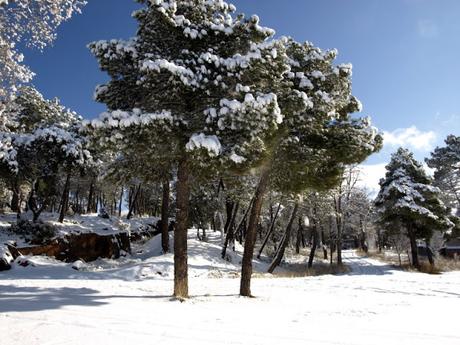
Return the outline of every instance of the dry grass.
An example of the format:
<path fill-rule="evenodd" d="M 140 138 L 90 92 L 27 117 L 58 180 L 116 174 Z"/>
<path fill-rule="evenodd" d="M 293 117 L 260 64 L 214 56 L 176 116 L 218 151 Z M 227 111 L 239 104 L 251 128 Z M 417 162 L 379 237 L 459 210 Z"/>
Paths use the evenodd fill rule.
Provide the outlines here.
<path fill-rule="evenodd" d="M 338 265 L 334 264 L 332 265 L 320 262 L 321 263 L 314 263 L 312 268 L 308 268 L 306 263 L 300 264 L 284 264 L 281 266 L 284 270 L 275 269 L 274 273 L 270 275 L 266 273 L 257 273 L 253 276 L 263 278 L 271 277 L 274 278 L 289 278 L 302 277 L 317 276 L 333 274 L 338 274 L 350 272 L 349 266 L 343 265 Z"/>
<path fill-rule="evenodd" d="M 358 254 L 361 255 L 376 259 L 402 269 L 406 271 L 410 271 L 426 273 L 431 274 L 440 274 L 443 272 L 456 271 L 460 271 L 460 260 L 456 259 L 452 259 L 439 256 L 435 258 L 435 266 L 430 265 L 426 257 L 419 257 L 420 263 L 420 271 L 411 266 L 407 256 L 405 253 L 401 255 L 401 265 L 399 264 L 398 255 L 387 255 L 383 252 L 370 252 L 366 254 L 362 251 L 357 251 Z"/>
<path fill-rule="evenodd" d="M 455 271 L 460 271 L 460 259 L 447 258 L 443 257 L 438 257 L 435 262 L 437 268 L 439 268 L 442 272 Z"/>

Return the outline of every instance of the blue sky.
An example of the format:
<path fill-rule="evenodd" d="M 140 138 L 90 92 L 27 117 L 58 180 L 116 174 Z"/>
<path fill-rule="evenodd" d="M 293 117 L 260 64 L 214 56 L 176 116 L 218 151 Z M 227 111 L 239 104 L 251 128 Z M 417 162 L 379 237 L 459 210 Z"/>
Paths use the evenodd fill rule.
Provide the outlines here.
<path fill-rule="evenodd" d="M 460 22 L 457 17 L 460 12 L 460 1 L 455 0 L 233 0 L 239 12 L 259 15 L 263 25 L 276 29 L 277 35 L 291 36 L 300 41 L 308 40 L 323 49 L 336 48 L 340 51 L 337 62 L 350 62 L 354 65 L 353 80 L 353 92 L 364 104 L 363 115 L 370 115 L 378 128 L 385 132 L 386 143 L 382 152 L 369 158 L 365 165 L 368 184 L 374 184 L 382 173 L 384 164 L 398 145 L 409 147 L 419 160 L 425 158 L 435 145 L 440 145 L 447 134 L 460 135 L 460 64 L 458 60 L 460 53 Z M 87 43 L 98 39 L 127 38 L 135 34 L 136 23 L 129 14 L 140 5 L 131 0 L 90 0 L 82 13 L 60 27 L 57 40 L 54 45 L 43 52 L 25 51 L 26 61 L 37 74 L 33 84 L 48 98 L 57 96 L 66 105 L 88 118 L 96 117 L 105 107 L 92 101 L 92 96 L 95 85 L 104 82 L 107 77 L 98 70 L 97 63 L 86 47 Z"/>

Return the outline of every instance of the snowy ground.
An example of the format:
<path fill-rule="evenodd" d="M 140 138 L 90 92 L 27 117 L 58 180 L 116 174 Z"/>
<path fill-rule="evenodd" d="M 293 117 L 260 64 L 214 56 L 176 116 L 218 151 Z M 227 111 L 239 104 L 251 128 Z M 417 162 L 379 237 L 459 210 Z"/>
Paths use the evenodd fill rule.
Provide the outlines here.
<path fill-rule="evenodd" d="M 159 256 L 157 239 L 136 248 L 137 254 L 119 261 L 101 260 L 85 267 L 83 271 L 75 271 L 69 265 L 42 258 L 32 258 L 37 267 L 22 267 L 15 265 L 11 271 L 0 272 L 0 345 L 32 344 L 48 345 L 107 344 L 176 344 L 278 344 L 373 344 L 418 344 L 460 344 L 460 333 L 458 329 L 458 311 L 460 307 L 460 272 L 432 275 L 398 271 L 378 261 L 358 257 L 352 252 L 344 252 L 345 261 L 353 270 L 346 275 L 297 278 L 272 278 L 268 275 L 253 280 L 253 293 L 258 297 L 251 299 L 238 297 L 239 280 L 231 277 L 238 273 L 239 254 L 232 254 L 233 263 L 229 263 L 217 258 L 220 251 L 217 237 L 212 235 L 208 244 L 195 240 L 191 230 L 190 235 L 190 290 L 193 297 L 184 303 L 171 300 L 172 282 L 172 255 Z M 259 261 L 256 268 L 261 272 L 267 265 Z"/>

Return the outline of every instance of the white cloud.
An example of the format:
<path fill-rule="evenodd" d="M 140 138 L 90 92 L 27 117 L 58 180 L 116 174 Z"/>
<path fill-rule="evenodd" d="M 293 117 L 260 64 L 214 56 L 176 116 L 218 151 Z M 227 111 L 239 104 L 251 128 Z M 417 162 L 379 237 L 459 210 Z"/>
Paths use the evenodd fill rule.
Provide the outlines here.
<path fill-rule="evenodd" d="M 436 133 L 432 131 L 423 132 L 419 130 L 415 125 L 410 127 L 397 129 L 391 132 L 384 131 L 384 144 L 386 145 L 408 147 L 415 149 L 420 150 L 430 151 L 433 147 L 433 145 L 436 139 Z"/>
<path fill-rule="evenodd" d="M 379 183 L 380 179 L 384 178 L 386 171 L 385 167 L 388 163 L 379 163 L 381 164 L 365 165 L 359 165 L 360 173 L 360 178 L 358 182 L 358 186 L 368 189 L 371 195 L 371 197 L 375 197 L 377 195 L 380 188 Z"/>

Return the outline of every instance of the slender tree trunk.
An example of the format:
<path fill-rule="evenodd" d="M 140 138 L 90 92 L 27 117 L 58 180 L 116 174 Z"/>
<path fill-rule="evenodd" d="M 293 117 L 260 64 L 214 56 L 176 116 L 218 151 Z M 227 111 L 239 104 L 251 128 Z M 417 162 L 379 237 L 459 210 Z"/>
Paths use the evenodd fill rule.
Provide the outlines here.
<path fill-rule="evenodd" d="M 342 220 L 342 216 L 339 214 L 337 217 L 337 263 L 338 265 L 342 265 Z"/>
<path fill-rule="evenodd" d="M 251 293 L 250 285 L 252 272 L 252 262 L 257 232 L 257 225 L 259 221 L 263 200 L 264 195 L 269 181 L 270 171 L 270 167 L 264 167 L 262 170 L 259 182 L 254 196 L 254 200 L 249 219 L 249 222 L 247 230 L 243 256 L 240 287 L 240 295 L 250 297 Z"/>
<path fill-rule="evenodd" d="M 296 239 L 296 254 L 300 254 L 300 247 L 302 243 L 302 237 L 303 233 L 302 220 L 300 216 L 298 219 L 298 229 Z"/>
<path fill-rule="evenodd" d="M 342 235 L 343 225 L 342 204 L 342 199 L 341 192 L 339 192 L 339 196 L 334 198 L 336 216 L 337 236 L 337 263 L 338 265 L 342 265 Z"/>
<path fill-rule="evenodd" d="M 141 184 L 139 184 L 129 206 L 129 209 L 127 217 L 128 220 L 132 218 L 134 210 L 138 197 L 141 188 Z"/>
<path fill-rule="evenodd" d="M 269 230 L 266 235 L 262 244 L 258 252 L 257 257 L 259 260 L 260 258 L 262 253 L 270 237 L 273 232 L 278 215 L 280 210 L 281 204 L 279 203 L 276 211 L 274 215 L 274 216 L 271 217 L 272 219 Z"/>
<path fill-rule="evenodd" d="M 255 198 L 252 198 L 242 218 L 235 229 L 236 229 L 236 232 L 240 234 L 240 238 L 243 239 L 245 238 L 246 234 L 247 223 L 246 221 L 249 213 L 252 207 L 252 206 L 254 199 Z M 260 229 L 261 225 L 259 223 L 258 225 L 258 231 L 260 231 Z M 235 250 L 234 247 L 233 250 Z"/>
<path fill-rule="evenodd" d="M 168 181 L 163 181 L 162 192 L 161 218 L 161 225 L 162 247 L 163 253 L 169 253 L 169 235 L 168 231 L 169 225 L 169 209 L 170 187 L 169 179 Z"/>
<path fill-rule="evenodd" d="M 321 243 L 323 252 L 323 256 L 324 260 L 328 260 L 328 254 L 326 244 L 325 237 L 325 233 L 323 225 L 321 225 Z"/>
<path fill-rule="evenodd" d="M 333 264 L 334 243 L 333 238 L 333 218 L 332 214 L 329 218 L 329 238 L 330 256 L 330 266 L 334 265 Z"/>
<path fill-rule="evenodd" d="M 408 234 L 410 242 L 412 259 L 412 264 L 416 269 L 420 270 L 420 266 L 418 257 L 418 253 L 416 241 L 416 238 L 414 230 L 410 227 L 409 226 L 408 233 Z"/>
<path fill-rule="evenodd" d="M 187 158 L 183 157 L 179 162 L 177 174 L 178 174 L 176 198 L 177 200 L 176 225 L 174 233 L 174 296 L 179 299 L 188 298 L 188 278 L 187 255 L 187 234 L 189 205 L 190 187 L 189 174 L 189 165 Z"/>
<path fill-rule="evenodd" d="M 17 178 L 14 178 L 12 185 L 12 193 L 11 206 L 11 210 L 19 215 L 21 211 L 20 208 L 20 191 L 19 184 Z"/>
<path fill-rule="evenodd" d="M 237 213 L 239 209 L 239 202 L 237 202 L 234 207 L 232 205 L 233 212 L 229 222 L 227 230 L 226 235 L 221 254 L 221 256 L 224 260 L 226 253 L 227 247 L 230 242 L 234 240 L 234 225 Z"/>
<path fill-rule="evenodd" d="M 270 266 L 268 270 L 269 273 L 273 273 L 274 269 L 280 264 L 285 252 L 285 250 L 290 239 L 292 227 L 294 220 L 296 217 L 299 205 L 299 204 L 300 203 L 296 202 L 293 210 L 282 241 L 279 246 L 275 257 Z"/>
<path fill-rule="evenodd" d="M 313 233 L 313 241 L 312 246 L 310 252 L 308 263 L 308 268 L 310 268 L 312 267 L 315 254 L 318 243 L 318 232 L 316 219 L 314 220 Z"/>
<path fill-rule="evenodd" d="M 435 264 L 433 254 L 430 247 L 429 246 L 430 239 L 428 238 L 425 240 L 426 244 L 426 250 L 428 259 L 431 266 L 435 266 Z"/>
<path fill-rule="evenodd" d="M 121 217 L 122 207 L 124 192 L 124 186 L 121 186 L 121 190 L 120 195 L 118 209 L 118 217 Z"/>
<path fill-rule="evenodd" d="M 226 202 L 226 221 L 224 227 L 224 233 L 226 234 L 229 228 L 230 223 L 233 215 L 233 209 L 235 205 L 236 204 L 232 201 L 227 199 Z"/>
<path fill-rule="evenodd" d="M 93 208 L 94 190 L 94 183 L 95 182 L 91 181 L 89 189 L 89 191 L 87 203 L 87 213 L 91 213 L 93 212 Z"/>
<path fill-rule="evenodd" d="M 65 215 L 67 211 L 68 207 L 69 196 L 70 180 L 71 174 L 67 173 L 65 182 L 64 189 L 62 196 L 61 208 L 59 218 L 58 222 L 63 223 Z"/>

